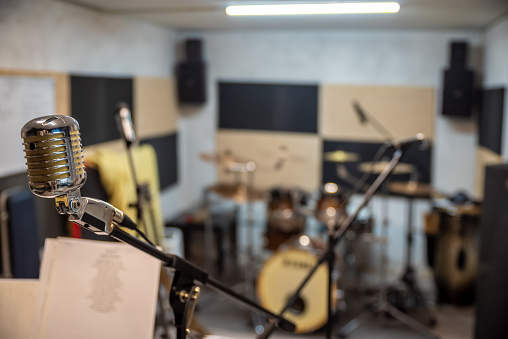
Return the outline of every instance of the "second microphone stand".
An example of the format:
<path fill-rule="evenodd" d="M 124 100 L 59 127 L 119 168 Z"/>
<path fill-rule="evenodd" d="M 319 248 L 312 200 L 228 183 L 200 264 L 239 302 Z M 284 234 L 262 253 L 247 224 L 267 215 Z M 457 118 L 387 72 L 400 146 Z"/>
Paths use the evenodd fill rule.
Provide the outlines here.
<path fill-rule="evenodd" d="M 162 240 L 158 233 L 155 216 L 152 203 L 152 197 L 148 183 L 141 184 L 137 175 L 132 146 L 133 142 L 126 140 L 127 156 L 136 191 L 136 202 L 131 203 L 129 207 L 135 207 L 137 212 L 137 220 L 138 226 L 141 220 L 147 232 L 149 227 L 152 234 L 153 242 L 158 246 L 162 246 Z M 163 296 L 159 286 L 158 296 L 158 300 L 160 307 L 163 326 L 165 333 L 167 339 L 171 338 L 169 326 L 171 320 L 169 315 L 170 313 L 170 308 L 166 300 Z M 168 280 L 163 270 L 161 273 L 161 282 Z M 147 208 L 149 216 L 147 217 L 145 209 Z M 169 290 L 169 287 L 165 287 Z"/>
<path fill-rule="evenodd" d="M 386 167 L 379 175 L 363 196 L 362 201 L 356 209 L 354 213 L 349 216 L 341 225 L 337 225 L 334 229 L 330 230 L 327 252 L 322 256 L 311 270 L 291 297 L 285 306 L 279 314 L 281 316 L 293 306 L 305 286 L 317 270 L 319 266 L 327 262 L 330 270 L 332 269 L 334 258 L 333 254 L 334 248 L 360 212 L 368 203 L 374 194 L 389 176 L 400 161 L 403 154 L 403 148 L 398 148 L 394 153 L 389 163 Z M 432 335 L 425 326 L 419 323 L 394 307 L 386 303 L 385 308 L 390 314 L 417 330 L 423 333 Z M 331 338 L 333 324 L 332 319 L 333 314 L 332 305 L 330 301 L 332 293 L 332 285 L 329 281 L 328 290 L 328 318 L 326 334 L 326 338 Z M 267 339 L 273 332 L 277 324 L 273 322 L 265 328 L 265 332 L 257 337 L 259 339 Z"/>

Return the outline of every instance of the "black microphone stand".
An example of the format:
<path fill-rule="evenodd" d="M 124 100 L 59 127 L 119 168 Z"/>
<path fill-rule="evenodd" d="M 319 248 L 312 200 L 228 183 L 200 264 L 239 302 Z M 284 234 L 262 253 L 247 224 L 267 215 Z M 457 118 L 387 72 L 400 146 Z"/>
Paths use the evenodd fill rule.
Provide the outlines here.
<path fill-rule="evenodd" d="M 130 140 L 122 131 L 127 151 L 127 156 L 131 173 L 136 191 L 136 201 L 129 204 L 129 207 L 135 207 L 137 214 L 137 224 L 142 222 L 147 232 L 149 226 L 152 233 L 153 241 L 157 246 L 163 246 L 162 241 L 157 231 L 156 221 L 151 200 L 151 193 L 148 184 L 141 184 L 137 175 L 132 146 L 135 142 L 135 140 Z M 167 305 L 163 297 L 159 287 L 158 296 L 158 300 L 160 308 L 163 326 L 165 333 L 167 339 L 171 338 L 169 327 L 170 321 L 171 321 L 168 315 L 170 312 L 169 305 Z M 145 212 L 145 208 L 148 208 L 149 220 L 148 219 Z M 126 106 L 119 106 L 120 108 L 129 108 Z M 123 128 L 120 124 L 119 129 Z"/>
<path fill-rule="evenodd" d="M 271 318 L 277 319 L 276 325 L 287 331 L 294 332 L 295 325 L 281 316 L 275 314 L 223 285 L 215 279 L 209 276 L 207 272 L 187 261 L 175 255 L 165 253 L 156 247 L 133 236 L 118 227 L 123 225 L 133 230 L 138 226 L 124 214 L 113 206 L 103 201 L 91 198 L 81 197 L 79 189 L 55 198 L 56 208 L 60 214 L 70 214 L 69 220 L 88 230 L 100 235 L 106 235 L 132 246 L 160 260 L 168 267 L 174 270 L 174 276 L 169 298 L 174 314 L 177 339 L 185 339 L 189 331 L 188 325 L 191 319 L 200 291 L 200 285 L 205 285 L 229 297 L 250 309 L 259 311 Z"/>
<path fill-rule="evenodd" d="M 334 248 L 343 235 L 350 226 L 360 212 L 368 203 L 374 194 L 383 183 L 389 176 L 400 161 L 403 154 L 403 149 L 399 148 L 394 153 L 391 160 L 384 170 L 380 173 L 376 179 L 365 193 L 361 202 L 353 214 L 349 215 L 340 225 L 336 224 L 329 232 L 328 243 L 328 247 L 326 253 L 322 255 L 314 267 L 312 267 L 308 274 L 297 289 L 279 314 L 281 316 L 292 307 L 295 302 L 299 297 L 300 293 L 320 266 L 326 261 L 328 265 L 328 269 L 332 271 L 334 264 Z M 333 324 L 332 318 L 334 314 L 333 310 L 333 306 L 331 302 L 332 290 L 331 275 L 329 270 L 328 294 L 328 316 L 326 332 L 326 338 L 331 339 Z M 266 339 L 272 334 L 277 324 L 276 322 L 271 322 L 265 328 L 265 332 L 257 337 L 259 339 Z"/>

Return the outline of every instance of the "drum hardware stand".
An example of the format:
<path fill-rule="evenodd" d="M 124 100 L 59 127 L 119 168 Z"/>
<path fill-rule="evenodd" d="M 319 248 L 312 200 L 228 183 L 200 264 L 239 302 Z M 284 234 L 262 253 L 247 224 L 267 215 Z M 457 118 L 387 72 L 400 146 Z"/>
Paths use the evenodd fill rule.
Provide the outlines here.
<path fill-rule="evenodd" d="M 367 204 L 377 190 L 393 171 L 395 167 L 399 162 L 404 152 L 404 147 L 398 146 L 396 149 L 389 163 L 380 174 L 365 193 L 360 204 L 356 209 L 354 213 L 347 217 L 345 221 L 338 227 L 336 226 L 332 232 L 330 232 L 329 245 L 326 253 L 322 255 L 314 267 L 309 272 L 298 288 L 290 298 L 288 302 L 279 314 L 281 316 L 292 307 L 302 290 L 316 271 L 318 267 L 326 261 L 331 262 L 333 251 L 335 246 L 355 219 L 359 213 Z M 386 301 L 380 308 L 384 310 L 395 318 L 416 330 L 435 339 L 436 337 L 429 329 L 412 318 L 400 311 Z M 277 322 L 270 322 L 265 332 L 257 337 L 259 339 L 264 339 L 269 337 L 275 328 Z M 327 338 L 330 339 L 332 330 L 332 319 L 329 317 L 327 325 Z M 331 315 L 331 305 L 329 301 L 328 314 Z M 332 284 L 328 286 L 330 296 Z"/>
<path fill-rule="evenodd" d="M 255 298 L 255 293 L 253 287 L 255 278 L 253 269 L 256 265 L 256 254 L 254 250 L 253 242 L 255 238 L 254 227 L 254 198 L 253 194 L 254 186 L 254 179 L 256 164 L 252 161 L 245 163 L 238 163 L 234 162 L 228 166 L 227 170 L 234 174 L 236 183 L 240 186 L 242 181 L 241 174 L 246 173 L 246 182 L 245 186 L 246 192 L 245 208 L 246 216 L 247 238 L 247 248 L 245 249 L 246 261 L 244 265 L 244 282 L 236 286 L 241 286 L 244 294 L 251 298 Z M 213 244 L 213 227 L 210 215 L 205 222 L 205 245 L 210 254 Z M 259 313 L 251 309 L 251 320 L 255 327 L 257 332 L 261 331 L 264 323 Z M 239 209 L 239 204 L 235 202 L 235 214 L 240 216 Z M 209 208 L 209 203 L 206 207 Z M 207 264 L 210 264 L 209 259 Z"/>
<path fill-rule="evenodd" d="M 388 300 L 388 287 L 386 281 L 387 255 L 386 250 L 386 245 L 383 245 L 381 260 L 381 287 L 379 288 L 378 301 L 367 305 L 367 308 L 346 324 L 339 330 L 339 337 L 346 337 L 359 327 L 362 321 L 367 318 L 366 312 L 369 311 L 377 313 L 379 318 L 386 314 L 390 315 L 394 318 L 430 338 L 439 338 L 430 331 L 427 327 L 394 306 Z M 416 280 L 414 274 L 414 270 L 410 263 L 411 263 L 412 222 L 413 215 L 412 212 L 412 201 L 409 201 L 408 220 L 407 245 L 407 256 L 405 272 L 400 280 L 411 288 L 416 299 L 421 298 L 422 294 L 417 287 Z M 387 236 L 387 228 L 388 224 L 387 213 L 387 206 L 382 209 L 384 214 L 383 221 L 383 231 L 385 236 Z M 384 184 L 383 188 L 384 194 L 387 194 L 387 190 Z"/>

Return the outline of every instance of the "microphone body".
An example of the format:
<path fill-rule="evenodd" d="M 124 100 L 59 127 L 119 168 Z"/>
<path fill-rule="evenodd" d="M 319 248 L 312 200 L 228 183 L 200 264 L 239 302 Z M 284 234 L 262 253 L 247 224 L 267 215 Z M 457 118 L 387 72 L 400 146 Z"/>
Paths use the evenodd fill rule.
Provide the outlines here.
<path fill-rule="evenodd" d="M 84 159 L 81 147 L 81 142 L 78 123 L 71 117 L 59 115 L 57 116 L 45 116 L 34 119 L 25 124 L 21 130 L 28 173 L 30 190 L 36 195 L 43 197 L 55 197 L 78 189 L 86 182 L 86 174 L 84 166 Z"/>
<path fill-rule="evenodd" d="M 21 130 L 29 179 L 29 188 L 35 195 L 46 198 L 55 198 L 56 208 L 59 214 L 71 214 L 71 220 L 99 234 L 107 233 L 112 230 L 112 223 L 136 230 L 136 225 L 128 216 L 108 203 L 96 199 L 80 197 L 80 189 L 86 181 L 86 175 L 79 129 L 79 124 L 72 117 L 61 115 L 37 117 L 26 123 Z M 90 223 L 82 221 L 86 218 L 90 221 L 100 221 L 101 226 L 95 229 L 91 229 Z"/>
<path fill-rule="evenodd" d="M 116 107 L 114 112 L 117 125 L 119 131 L 122 137 L 125 141 L 128 147 L 136 140 L 135 134 L 131 117 L 130 109 L 126 103 L 119 103 Z"/>

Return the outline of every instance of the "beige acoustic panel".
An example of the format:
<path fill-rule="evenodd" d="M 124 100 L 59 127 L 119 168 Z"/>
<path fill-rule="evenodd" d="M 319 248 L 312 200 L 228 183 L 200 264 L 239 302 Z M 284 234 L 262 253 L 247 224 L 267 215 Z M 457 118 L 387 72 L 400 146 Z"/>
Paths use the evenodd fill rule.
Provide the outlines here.
<path fill-rule="evenodd" d="M 46 72 L 35 71 L 17 70 L 10 70 L 0 69 L 0 76 L 21 76 L 38 77 L 36 76 L 45 77 L 50 77 L 54 79 L 55 83 L 55 92 L 56 114 L 61 115 L 71 115 L 70 90 L 70 80 L 69 75 L 64 73 Z"/>
<path fill-rule="evenodd" d="M 503 162 L 501 155 L 489 149 L 482 146 L 478 146 L 477 151 L 477 156 L 475 176 L 475 199 L 483 199 L 484 190 L 485 170 L 486 166 L 502 164 Z"/>
<path fill-rule="evenodd" d="M 361 124 L 358 115 L 353 107 L 353 102 L 357 101 L 368 116 L 372 117 L 393 134 L 394 138 L 404 138 L 411 137 L 420 132 L 432 139 L 434 134 L 434 92 L 433 88 L 354 86 L 322 85 L 320 89 L 318 121 L 319 134 L 327 140 L 344 140 L 374 142 L 384 141 L 383 137 L 373 128 L 373 124 Z"/>
<path fill-rule="evenodd" d="M 321 174 L 321 163 L 322 143 L 317 135 L 313 135 L 298 133 L 270 132 L 260 131 L 232 130 L 219 130 L 217 134 L 217 151 L 221 154 L 227 151 L 231 152 L 233 156 L 256 162 L 255 181 L 254 187 L 265 190 L 275 187 L 299 188 L 309 191 L 319 189 Z M 229 173 L 219 166 L 218 171 L 218 182 L 234 182 L 235 178 L 234 173 Z M 241 178 L 246 178 L 244 173 Z"/>
<path fill-rule="evenodd" d="M 176 97 L 174 79 L 170 78 L 141 78 L 134 78 L 134 98 L 133 103 L 136 116 L 135 125 L 137 135 L 141 138 L 150 138 L 175 133 L 177 129 L 177 125 L 178 109 L 176 101 Z"/>

